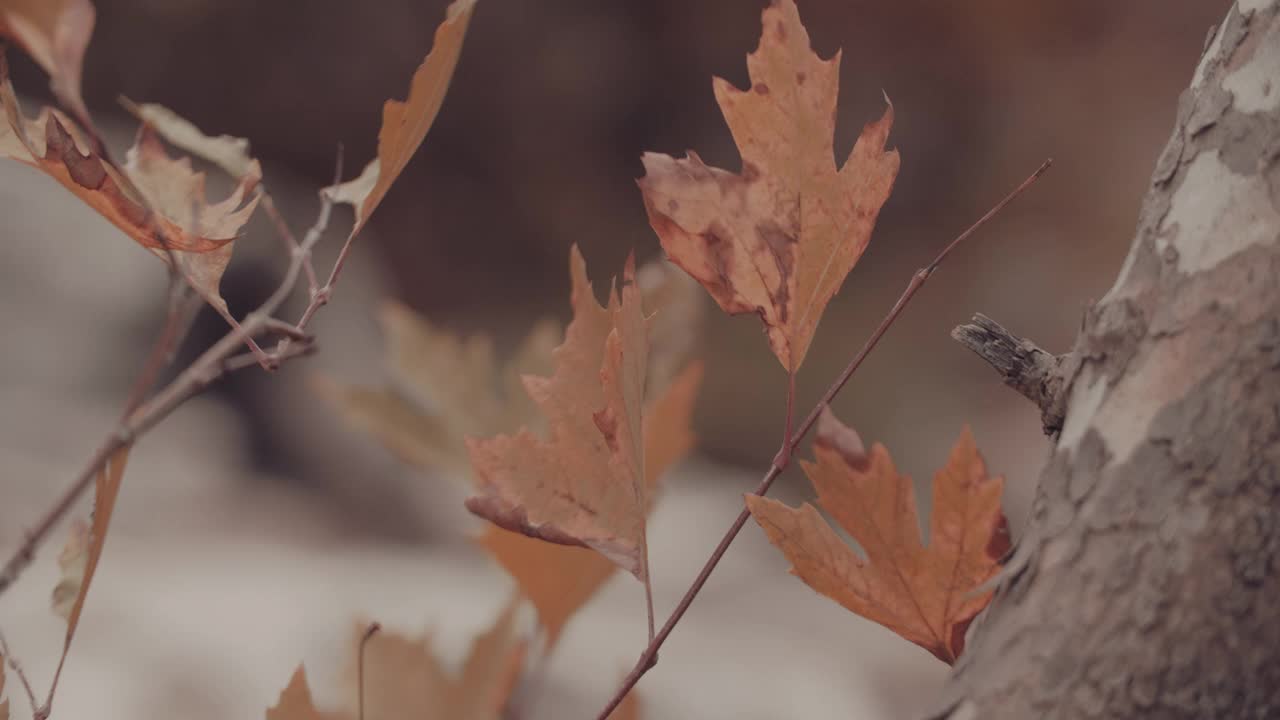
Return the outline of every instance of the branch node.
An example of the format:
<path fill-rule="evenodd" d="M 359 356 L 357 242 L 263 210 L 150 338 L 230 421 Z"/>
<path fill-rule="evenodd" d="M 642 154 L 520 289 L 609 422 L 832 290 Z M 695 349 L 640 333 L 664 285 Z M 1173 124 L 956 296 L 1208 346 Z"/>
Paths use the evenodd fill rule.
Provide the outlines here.
<path fill-rule="evenodd" d="M 1005 383 L 1032 402 L 1040 409 L 1043 428 L 1046 435 L 1054 436 L 1061 430 L 1064 418 L 1066 371 L 1070 354 L 1054 355 L 1044 350 L 1031 341 L 1017 336 L 987 316 L 978 312 L 970 323 L 957 326 L 951 333 L 952 338 L 971 350 L 1000 373 Z"/>

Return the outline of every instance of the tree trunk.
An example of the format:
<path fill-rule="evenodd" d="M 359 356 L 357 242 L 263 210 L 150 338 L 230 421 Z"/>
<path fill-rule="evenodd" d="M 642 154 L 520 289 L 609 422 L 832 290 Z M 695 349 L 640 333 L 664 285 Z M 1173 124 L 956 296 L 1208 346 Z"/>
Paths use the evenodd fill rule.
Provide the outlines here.
<path fill-rule="evenodd" d="M 1111 291 L 1087 313 L 1064 377 L 1065 420 L 1040 481 L 1032 518 L 993 600 L 950 680 L 937 718 L 1280 718 L 1280 0 L 1240 0 L 1212 37 L 1189 88 L 1181 97 L 1174 134 L 1157 164 L 1130 253 Z M 1105 116 L 1081 132 L 1109 132 Z"/>

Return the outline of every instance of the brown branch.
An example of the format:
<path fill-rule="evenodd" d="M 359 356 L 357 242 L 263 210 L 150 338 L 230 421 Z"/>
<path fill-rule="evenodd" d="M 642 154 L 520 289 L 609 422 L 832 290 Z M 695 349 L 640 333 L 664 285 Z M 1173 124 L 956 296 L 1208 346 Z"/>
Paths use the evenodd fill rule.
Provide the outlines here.
<path fill-rule="evenodd" d="M 972 323 L 958 326 L 951 331 L 952 338 L 971 350 L 1000 373 L 1005 383 L 1032 402 L 1040 409 L 1043 428 L 1046 435 L 1055 436 L 1062 428 L 1065 411 L 1064 385 L 1074 356 L 1070 354 L 1056 356 L 1038 347 L 1035 343 L 1015 335 L 990 318 L 980 313 L 974 315 Z"/>
<path fill-rule="evenodd" d="M 23 542 L 0 570 L 0 594 L 7 590 L 33 560 L 36 549 L 93 483 L 95 477 L 117 451 L 133 443 L 188 400 L 228 373 L 261 363 L 260 351 L 235 354 L 243 344 L 256 349 L 253 338 L 263 333 L 285 334 L 285 338 L 269 358 L 273 369 L 288 359 L 309 354 L 314 348 L 299 326 L 287 324 L 273 317 L 294 290 L 315 245 L 326 229 L 333 200 L 322 191 L 319 218 L 298 251 L 292 253 L 289 265 L 278 287 L 256 310 L 252 311 L 165 387 L 126 416 L 108 433 L 77 477 L 25 536 Z"/>
<path fill-rule="evenodd" d="M 752 494 L 762 496 L 767 492 L 794 450 L 817 421 L 823 411 L 841 390 L 900 315 L 913 297 L 954 249 L 1031 185 L 1050 167 L 1052 160 L 1046 160 L 1038 169 L 976 222 L 949 243 L 930 264 L 916 271 L 903 292 L 857 354 L 829 387 L 793 435 L 784 441 L 772 464 Z M 636 664 L 596 720 L 606 720 L 645 673 L 657 663 L 659 650 L 686 612 L 750 516 L 749 510 L 744 508 L 724 535 L 667 621 L 641 654 Z"/>

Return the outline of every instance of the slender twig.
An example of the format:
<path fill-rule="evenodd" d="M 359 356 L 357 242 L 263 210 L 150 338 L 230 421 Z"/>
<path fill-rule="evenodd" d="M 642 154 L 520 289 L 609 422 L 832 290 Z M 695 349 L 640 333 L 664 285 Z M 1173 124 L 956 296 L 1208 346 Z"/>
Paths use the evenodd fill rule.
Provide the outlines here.
<path fill-rule="evenodd" d="M 305 329 L 315 314 L 322 307 L 330 300 L 334 287 L 347 259 L 356 234 L 352 232 L 348 237 L 341 248 L 328 277 L 323 285 L 311 293 L 311 300 L 296 324 L 301 329 Z M 327 189 L 320 192 L 326 205 L 315 227 L 308 231 L 301 244 L 304 252 L 308 254 L 317 241 L 328 221 L 328 209 L 332 207 L 332 195 Z M 335 169 L 333 186 L 340 184 L 343 170 L 343 148 L 339 144 Z"/>
<path fill-rule="evenodd" d="M 276 229 L 278 235 L 290 255 L 302 252 L 301 245 L 274 203 L 273 198 L 260 183 L 259 187 L 260 203 L 268 217 Z M 303 269 L 308 285 L 309 296 L 313 296 L 319 290 L 319 283 L 311 256 L 307 253 Z"/>
<path fill-rule="evenodd" d="M 354 231 L 347 239 L 337 258 L 326 283 L 320 288 L 312 287 L 308 305 L 295 325 L 299 332 L 303 332 L 319 308 L 326 305 L 331 296 L 334 283 L 348 252 L 355 235 Z M 307 232 L 294 251 L 294 256 L 306 258 L 309 264 L 314 248 L 327 229 L 334 200 L 327 188 L 320 191 L 321 201 L 321 208 L 315 223 Z M 343 173 L 344 157 L 343 147 L 339 144 L 336 157 L 333 186 L 339 184 Z M 273 358 L 277 360 L 289 351 L 292 340 L 286 337 L 280 340 L 272 354 Z"/>
<path fill-rule="evenodd" d="M 358 720 L 365 720 L 365 684 L 364 680 L 366 647 L 371 638 L 381 630 L 381 625 L 377 622 L 372 622 L 367 628 L 360 641 L 358 649 L 357 668 L 357 704 Z"/>
<path fill-rule="evenodd" d="M 34 558 L 35 550 L 92 484 L 95 477 L 117 451 L 133 443 L 189 399 L 199 394 L 227 373 L 250 366 L 259 359 L 256 353 L 251 353 L 251 358 L 232 355 L 244 344 L 260 333 L 283 325 L 272 317 L 295 289 L 311 249 L 319 240 L 309 235 L 303 246 L 304 252 L 294 253 L 279 285 L 265 301 L 209 348 L 164 388 L 139 406 L 108 433 L 72 483 L 43 515 L 0 571 L 0 594 L 7 590 Z M 287 359 L 311 352 L 310 341 L 295 341 L 286 337 L 270 357 L 272 367 L 277 367 Z M 324 220 L 311 229 L 318 235 L 324 233 L 332 202 L 323 192 L 320 214 Z"/>
<path fill-rule="evenodd" d="M 899 316 L 913 297 L 951 252 L 1026 189 L 1048 169 L 1053 161 L 1047 160 L 1031 175 L 976 222 L 953 240 L 928 265 L 914 272 L 906 288 L 857 354 L 828 388 L 820 400 L 791 437 L 784 441 L 784 449 L 779 451 L 779 457 L 787 458 L 816 422 L 823 411 L 840 391 Z M 646 672 L 656 664 L 659 649 L 684 615 L 749 517 L 749 511 L 744 508 L 721 539 L 702 569 L 658 634 L 643 651 L 634 667 L 599 715 L 597 720 L 606 720 Z M 751 494 L 763 496 L 783 469 L 776 460 Z"/>
<path fill-rule="evenodd" d="M 33 689 L 23 668 L 11 652 L 4 634 L 0 631 L 0 654 L 2 654 L 5 662 L 13 671 L 18 678 L 28 698 L 34 716 L 39 714 L 39 708 Z"/>
<path fill-rule="evenodd" d="M 173 361 L 181 344 L 186 338 L 204 300 L 176 275 L 171 275 L 168 307 L 165 323 L 147 356 L 142 369 L 135 381 L 123 408 L 122 417 L 126 417 L 140 406 L 158 380 L 160 375 Z"/>

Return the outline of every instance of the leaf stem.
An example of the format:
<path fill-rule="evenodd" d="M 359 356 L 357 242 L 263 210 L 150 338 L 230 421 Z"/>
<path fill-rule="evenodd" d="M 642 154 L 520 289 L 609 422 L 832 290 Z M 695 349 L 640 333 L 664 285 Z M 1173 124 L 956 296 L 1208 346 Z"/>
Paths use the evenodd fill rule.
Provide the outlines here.
<path fill-rule="evenodd" d="M 359 643 L 357 663 L 357 698 L 358 720 L 365 720 L 365 664 L 367 644 L 374 635 L 381 631 L 381 624 L 375 621 L 367 627 Z"/>
<path fill-rule="evenodd" d="M 752 493 L 758 496 L 764 495 L 782 471 L 791 453 L 817 421 L 823 411 L 835 397 L 901 314 L 914 296 L 952 251 L 1037 180 L 1053 164 L 1051 159 L 1045 161 L 1040 167 L 971 226 L 950 242 L 930 263 L 913 274 L 905 289 L 860 350 L 846 366 L 793 434 L 786 438 L 773 463 Z M 744 508 L 723 536 L 701 570 L 661 629 L 641 654 L 636 664 L 596 720 L 606 720 L 645 673 L 657 663 L 659 650 L 686 612 L 750 516 L 749 510 Z"/>

